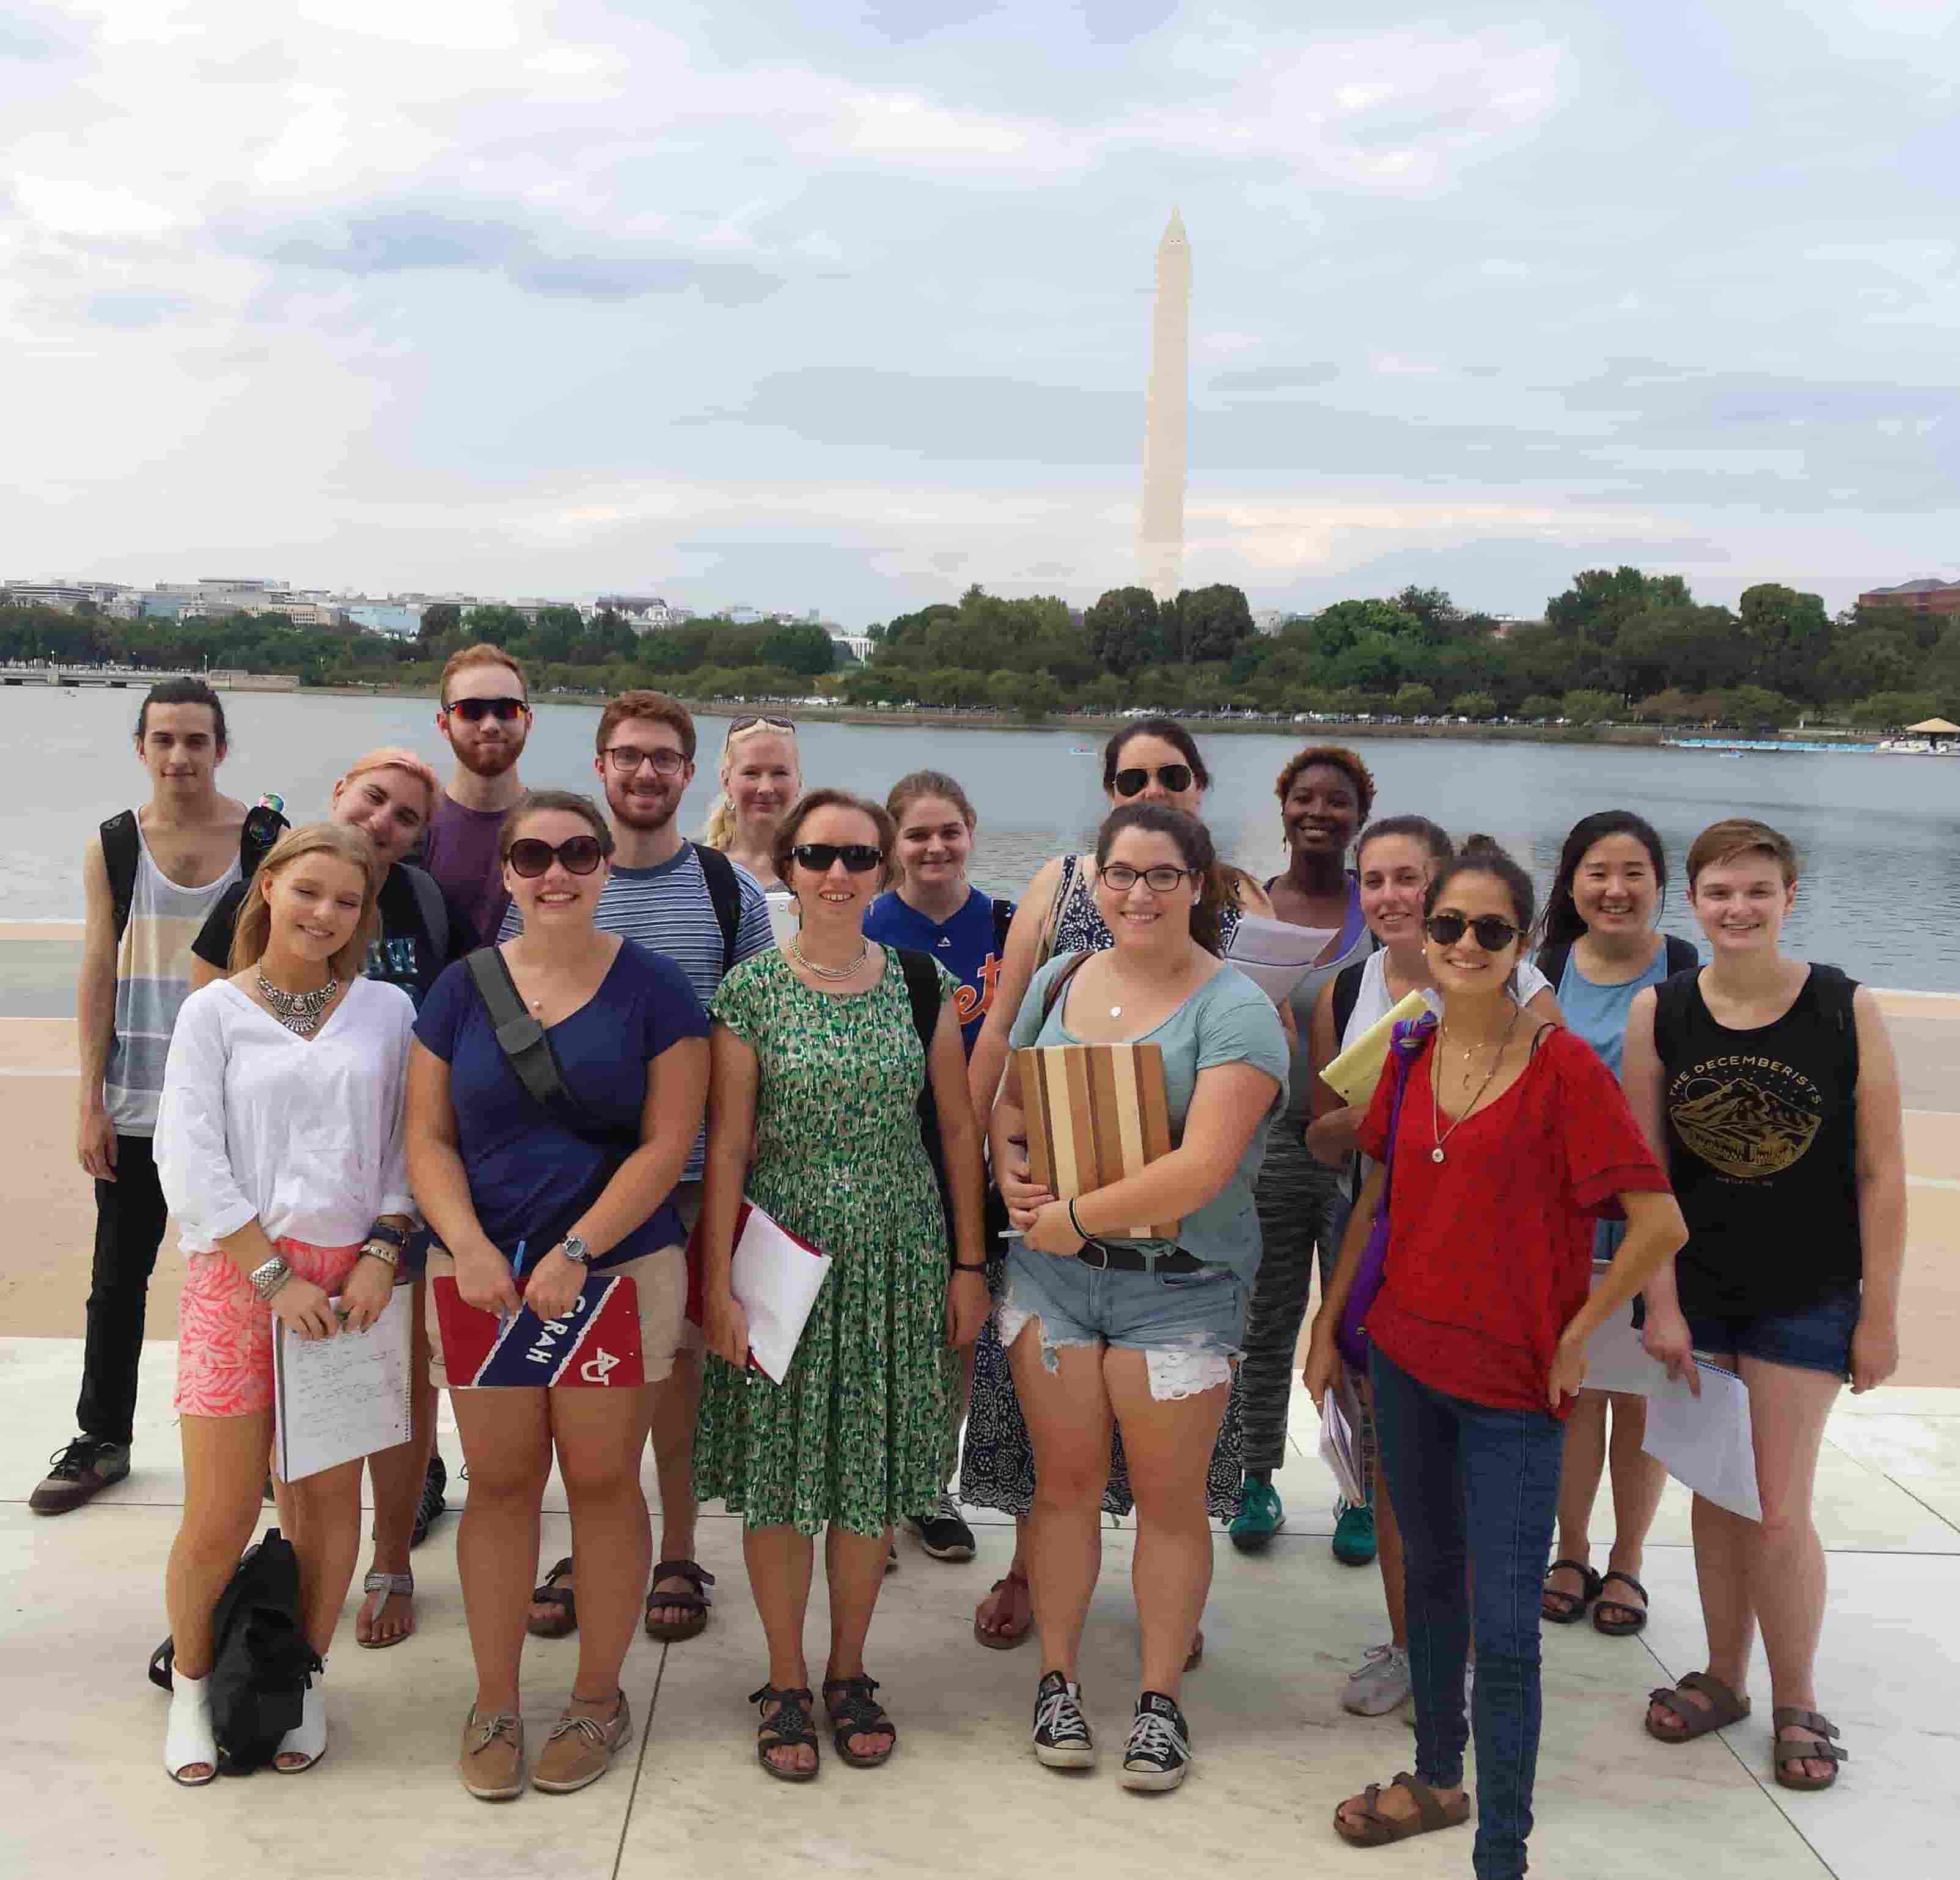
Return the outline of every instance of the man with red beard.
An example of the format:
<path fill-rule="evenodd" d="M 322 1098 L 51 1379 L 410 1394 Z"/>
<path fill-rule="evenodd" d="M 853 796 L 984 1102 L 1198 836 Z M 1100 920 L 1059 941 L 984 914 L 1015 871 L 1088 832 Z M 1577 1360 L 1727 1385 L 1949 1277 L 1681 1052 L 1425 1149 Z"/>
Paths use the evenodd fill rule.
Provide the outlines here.
<path fill-rule="evenodd" d="M 454 654 L 441 674 L 437 724 L 457 759 L 450 781 L 438 799 L 428 826 L 422 864 L 466 913 L 476 934 L 495 934 L 509 903 L 499 860 L 499 838 L 504 816 L 524 793 L 516 768 L 533 721 L 523 667 L 514 656 L 493 644 L 479 644 Z"/>
<path fill-rule="evenodd" d="M 774 945 L 765 895 L 754 879 L 719 852 L 683 838 L 676 822 L 683 797 L 695 773 L 696 733 L 689 713 L 675 699 L 650 690 L 633 690 L 611 700 L 598 721 L 594 767 L 603 783 L 616 846 L 594 916 L 596 926 L 668 957 L 682 970 L 705 1008 L 732 965 Z M 652 1386 L 652 1441 L 659 1481 L 663 1537 L 645 1612 L 648 1635 L 668 1643 L 696 1636 L 708 1623 L 707 1576 L 695 1561 L 692 1450 L 701 1378 L 698 1330 L 689 1325 L 669 1377 Z M 532 1612 L 532 1629 L 544 1636 L 562 1636 L 576 1624 L 573 1576 L 568 1560 L 549 1574 Z M 697 1139 L 672 1199 L 690 1235 L 698 1216 L 705 1141 Z M 522 930 L 514 906 L 504 914 L 500 941 Z"/>

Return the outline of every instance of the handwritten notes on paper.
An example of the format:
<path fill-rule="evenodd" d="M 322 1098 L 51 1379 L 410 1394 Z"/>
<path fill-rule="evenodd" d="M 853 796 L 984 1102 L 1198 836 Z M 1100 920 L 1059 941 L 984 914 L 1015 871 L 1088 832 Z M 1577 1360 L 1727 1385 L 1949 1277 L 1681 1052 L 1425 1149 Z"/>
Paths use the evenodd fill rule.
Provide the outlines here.
<path fill-rule="evenodd" d="M 410 1360 L 412 1309 L 409 1287 L 398 1286 L 374 1327 L 365 1334 L 343 1331 L 330 1338 L 306 1342 L 278 1323 L 275 1329 L 275 1467 L 281 1480 L 296 1481 L 404 1442 L 410 1436 Z"/>

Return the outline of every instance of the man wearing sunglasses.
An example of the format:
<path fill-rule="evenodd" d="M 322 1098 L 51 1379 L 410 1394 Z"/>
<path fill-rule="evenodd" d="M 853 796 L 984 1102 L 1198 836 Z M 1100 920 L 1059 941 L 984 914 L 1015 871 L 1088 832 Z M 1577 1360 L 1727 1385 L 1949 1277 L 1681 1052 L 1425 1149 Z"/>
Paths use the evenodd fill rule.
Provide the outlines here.
<path fill-rule="evenodd" d="M 633 690 L 609 701 L 597 723 L 594 768 L 602 782 L 615 842 L 611 872 L 594 911 L 594 925 L 665 956 L 681 968 L 705 1008 L 733 965 L 774 946 L 766 899 L 759 884 L 723 854 L 682 838 L 676 819 L 695 771 L 696 730 L 689 713 L 676 700 L 652 690 Z M 675 1354 L 672 1373 L 653 1387 L 652 1442 L 659 1480 L 662 1528 L 658 1567 L 688 1570 L 656 1572 L 645 1614 L 649 1635 L 669 1643 L 695 1636 L 708 1622 L 705 1590 L 696 1578 L 692 1452 L 701 1378 L 698 1341 Z M 689 1235 L 699 1214 L 705 1132 L 694 1144 L 672 1200 Z M 532 1615 L 542 1630 L 556 1633 L 576 1608 L 555 1597 L 536 1605 Z M 500 940 L 521 931 L 521 918 L 514 905 L 505 915 Z M 575 1581 L 560 1576 L 554 1592 L 575 1593 Z M 512 865 L 522 870 L 518 844 L 511 851 Z M 584 856 L 565 858 L 575 872 Z"/>
<path fill-rule="evenodd" d="M 495 934 L 510 903 L 502 884 L 498 842 L 504 815 L 523 794 L 517 767 L 533 721 L 524 673 L 517 658 L 494 644 L 481 644 L 455 653 L 442 672 L 436 724 L 457 759 L 453 773 L 430 818 L 422 864 L 460 907 L 478 934 Z"/>

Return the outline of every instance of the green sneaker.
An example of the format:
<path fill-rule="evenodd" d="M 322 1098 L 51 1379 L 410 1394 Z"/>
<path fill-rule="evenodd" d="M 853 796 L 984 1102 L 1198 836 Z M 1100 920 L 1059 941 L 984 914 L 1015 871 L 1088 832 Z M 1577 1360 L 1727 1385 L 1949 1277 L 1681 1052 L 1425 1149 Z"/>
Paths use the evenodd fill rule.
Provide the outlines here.
<path fill-rule="evenodd" d="M 1241 1552 L 1262 1551 L 1276 1533 L 1284 1526 L 1286 1518 L 1280 1497 L 1271 1484 L 1246 1479 L 1242 1484 L 1241 1510 L 1227 1529 L 1233 1544 Z"/>
<path fill-rule="evenodd" d="M 1335 1558 L 1344 1564 L 1363 1567 L 1374 1562 L 1377 1550 L 1373 1509 L 1366 1505 L 1351 1505 L 1342 1501 L 1337 1503 L 1335 1527 L 1331 1548 Z"/>

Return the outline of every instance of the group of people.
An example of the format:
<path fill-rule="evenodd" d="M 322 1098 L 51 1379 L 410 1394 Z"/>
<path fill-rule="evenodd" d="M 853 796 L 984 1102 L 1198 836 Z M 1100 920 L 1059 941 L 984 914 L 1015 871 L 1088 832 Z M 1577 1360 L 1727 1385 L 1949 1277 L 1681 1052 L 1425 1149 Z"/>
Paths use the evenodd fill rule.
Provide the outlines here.
<path fill-rule="evenodd" d="M 272 1431 L 271 1341 L 360 1333 L 409 1285 L 416 1369 L 411 1439 L 369 1458 L 376 1518 L 356 1643 L 398 1646 L 415 1624 L 409 1551 L 444 1505 L 434 1394 L 449 1387 L 470 1484 L 457 1550 L 476 1680 L 458 1752 L 463 1786 L 486 1800 L 596 1781 L 632 1730 L 619 1672 L 636 1627 L 677 1644 L 710 1624 L 713 1581 L 695 1549 L 701 1500 L 742 1516 L 746 1573 L 767 1642 L 755 1753 L 774 1778 L 815 1778 L 822 1732 L 852 1767 L 883 1764 L 899 1741 L 866 1646 L 899 1527 L 940 1559 L 972 1559 L 976 1543 L 952 1495 L 1016 1517 L 1014 1556 L 973 1618 L 982 1646 L 1038 1645 L 1032 1749 L 1049 1767 L 1086 1769 L 1098 1752 L 1077 1659 L 1101 1559 L 1102 1509 L 1133 1509 L 1140 1681 L 1120 1760 L 1126 1787 L 1172 1789 L 1192 1767 L 1181 1681 L 1201 1660 L 1216 1517 L 1248 1552 L 1276 1535 L 1294 1356 L 1318 1280 L 1304 1382 L 1354 1407 L 1363 1493 L 1337 1509 L 1336 1556 L 1380 1568 L 1388 1639 L 1364 1653 L 1342 1696 L 1358 1713 L 1412 1713 L 1416 1768 L 1339 1804 L 1335 1831 L 1369 1847 L 1465 1822 L 1463 1751 L 1478 1747 L 1477 1874 L 1522 1874 L 1539 1732 L 1542 1622 L 1634 1634 L 1647 1620 L 1640 1551 L 1662 1478 L 1641 1447 L 1644 1399 L 1586 1389 L 1588 1341 L 1634 1312 L 1656 1366 L 1694 1384 L 1698 1361 L 1739 1373 L 1749 1392 L 1762 1519 L 1694 1501 L 1709 1666 L 1653 1694 L 1644 1727 L 1676 1744 L 1739 1720 L 1758 1625 L 1774 1691 L 1774 1773 L 1789 1788 L 1828 1786 L 1846 1755 L 1811 1686 L 1825 1577 L 1809 1504 L 1825 1419 L 1841 1383 L 1869 1389 L 1893 1369 L 1905 1219 L 1898 1077 L 1870 993 L 1779 944 L 1798 878 L 1790 843 L 1758 822 L 1725 819 L 1695 838 L 1685 870 L 1707 953 L 1658 930 L 1669 871 L 1661 838 L 1629 811 L 1588 816 L 1566 841 L 1542 924 L 1531 876 L 1496 845 L 1410 813 L 1374 819 L 1375 779 L 1351 750 L 1303 749 L 1277 779 L 1285 869 L 1263 883 L 1219 857 L 1202 817 L 1209 772 L 1181 722 L 1137 721 L 1109 739 L 1095 847 L 1050 860 L 1016 905 L 972 885 L 977 814 L 955 778 L 916 771 L 879 800 L 804 782 L 791 721 L 735 719 L 704 839 L 677 826 L 698 748 L 686 708 L 655 692 L 622 694 L 598 717 L 591 794 L 520 784 L 530 708 L 520 663 L 486 645 L 449 662 L 436 719 L 456 762 L 447 781 L 406 749 L 352 764 L 320 820 L 286 829 L 217 792 L 224 708 L 194 679 L 155 687 L 135 730 L 150 800 L 88 848 L 80 1157 L 96 1181 L 98 1223 L 78 1425 L 33 1505 L 64 1513 L 128 1473 L 145 1289 L 170 1207 L 188 1257 L 177 1360 L 186 1506 L 165 1583 L 175 1656 L 164 1763 L 187 1785 L 217 1773 L 208 1690 L 213 1608 L 258 1519 Z M 1100 1189 L 1058 1194 L 1034 1177 L 1020 1048 L 1144 1041 L 1161 1048 L 1170 1151 Z M 431 1287 L 448 1280 L 466 1308 L 562 1321 L 594 1274 L 632 1280 L 646 1382 L 639 1389 L 472 1388 L 447 1376 Z M 324 1667 L 358 1557 L 361 1462 L 273 1486 L 298 1555 L 313 1676 L 278 1767 L 306 1769 L 325 1751 Z M 745 1200 L 833 1260 L 786 1372 L 756 1368 L 731 1259 Z M 544 1745 L 528 1753 L 517 1694 L 526 1634 L 578 1637 L 570 1697 Z M 1233 963 L 1234 934 L 1253 916 L 1328 937 L 1282 1004 Z M 1416 993 L 1373 1090 L 1346 1103 L 1319 1073 Z M 567 1490 L 574 1548 L 533 1585 L 543 1487 L 555 1462 Z M 803 1630 L 819 1531 L 832 1623 L 822 1677 L 812 1680 Z M 1608 1461 L 1615 1529 L 1601 1575 L 1588 1528 Z M 651 1445 L 660 1493 L 658 1548 L 640 1481 Z"/>

